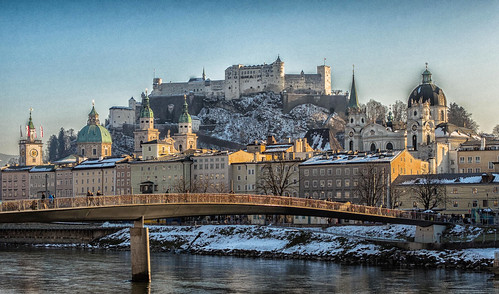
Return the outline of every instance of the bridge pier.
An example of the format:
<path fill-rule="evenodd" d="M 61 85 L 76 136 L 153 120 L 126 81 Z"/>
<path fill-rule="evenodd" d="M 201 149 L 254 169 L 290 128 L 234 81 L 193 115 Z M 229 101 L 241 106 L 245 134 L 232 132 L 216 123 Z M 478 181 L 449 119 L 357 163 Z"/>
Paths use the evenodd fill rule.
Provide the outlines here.
<path fill-rule="evenodd" d="M 148 228 L 144 228 L 144 217 L 142 217 L 134 222 L 134 227 L 130 228 L 130 247 L 131 251 L 132 273 L 132 282 L 151 282 L 150 258 L 149 235 Z"/>

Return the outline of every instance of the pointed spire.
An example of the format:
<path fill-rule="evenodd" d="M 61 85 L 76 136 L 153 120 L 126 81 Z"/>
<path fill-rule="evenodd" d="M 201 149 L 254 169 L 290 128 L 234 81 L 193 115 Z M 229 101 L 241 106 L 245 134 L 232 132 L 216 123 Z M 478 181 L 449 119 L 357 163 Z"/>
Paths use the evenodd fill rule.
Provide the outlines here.
<path fill-rule="evenodd" d="M 206 80 L 205 68 L 203 66 L 202 79 L 205 80 Z"/>
<path fill-rule="evenodd" d="M 278 53 L 278 56 L 276 60 L 276 63 L 281 63 L 280 55 Z"/>
<path fill-rule="evenodd" d="M 353 68 L 352 73 L 353 71 L 352 78 L 352 82 L 349 101 L 348 108 L 356 108 L 360 109 L 356 91 L 354 75 L 354 66 L 353 64 Z"/>

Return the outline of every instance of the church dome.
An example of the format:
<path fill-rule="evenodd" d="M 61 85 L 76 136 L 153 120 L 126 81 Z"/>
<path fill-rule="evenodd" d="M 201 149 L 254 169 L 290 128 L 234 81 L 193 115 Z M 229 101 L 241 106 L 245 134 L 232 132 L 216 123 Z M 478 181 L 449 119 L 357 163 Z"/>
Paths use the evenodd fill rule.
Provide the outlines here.
<path fill-rule="evenodd" d="M 429 102 L 431 106 L 446 106 L 446 98 L 442 90 L 432 82 L 431 77 L 431 72 L 426 68 L 422 75 L 423 77 L 422 83 L 413 90 L 410 95 L 408 101 L 408 107 L 411 107 L 413 102 Z"/>
<path fill-rule="evenodd" d="M 108 130 L 104 127 L 99 125 L 87 125 L 81 129 L 78 134 L 77 141 L 77 143 L 112 143 L 112 139 L 110 134 Z"/>
<path fill-rule="evenodd" d="M 89 117 L 86 126 L 82 128 L 78 134 L 77 143 L 112 143 L 112 139 L 110 134 L 108 130 L 104 127 L 100 125 L 99 116 L 95 109 L 94 104 L 91 111 L 88 116 Z"/>

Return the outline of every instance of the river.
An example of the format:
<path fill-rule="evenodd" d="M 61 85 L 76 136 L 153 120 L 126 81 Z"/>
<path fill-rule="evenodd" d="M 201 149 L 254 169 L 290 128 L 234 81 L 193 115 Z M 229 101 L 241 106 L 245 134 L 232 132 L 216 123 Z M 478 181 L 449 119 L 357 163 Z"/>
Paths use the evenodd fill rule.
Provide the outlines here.
<path fill-rule="evenodd" d="M 207 293 L 382 293 L 499 293 L 499 280 L 494 280 L 491 274 L 439 269 L 407 269 L 341 265 L 329 262 L 296 260 L 277 260 L 161 253 L 151 253 L 152 280 L 150 284 L 130 283 L 131 271 L 129 251 L 111 251 L 97 250 L 38 248 L 23 247 L 21 248 L 0 248 L 0 293 Z"/>

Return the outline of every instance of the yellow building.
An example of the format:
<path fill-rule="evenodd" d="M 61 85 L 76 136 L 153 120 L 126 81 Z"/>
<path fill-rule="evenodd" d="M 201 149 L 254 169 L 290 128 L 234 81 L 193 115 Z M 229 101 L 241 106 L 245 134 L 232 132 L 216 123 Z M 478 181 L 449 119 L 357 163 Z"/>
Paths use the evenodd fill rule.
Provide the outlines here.
<path fill-rule="evenodd" d="M 74 196 L 85 196 L 89 192 L 95 196 L 99 195 L 116 195 L 116 163 L 126 160 L 126 158 L 106 158 L 108 159 L 96 160 L 88 160 L 81 163 L 73 168 L 73 178 L 74 188 L 73 190 Z"/>
<path fill-rule="evenodd" d="M 442 174 L 432 175 L 430 179 L 445 189 L 444 201 L 432 210 L 441 211 L 445 214 L 468 215 L 472 209 L 491 208 L 495 213 L 499 212 L 499 173 L 471 173 L 469 174 Z M 415 197 L 414 189 L 417 189 L 417 185 L 423 183 L 426 176 L 417 176 L 400 176 L 393 185 L 399 195 L 400 208 L 405 209 L 421 209 L 423 208 L 419 200 Z"/>
<path fill-rule="evenodd" d="M 494 171 L 494 162 L 499 162 L 499 140 L 491 138 L 483 138 L 480 140 L 475 140 L 466 142 L 461 145 L 457 152 L 457 172 L 462 173 L 469 173 L 492 172 Z"/>

